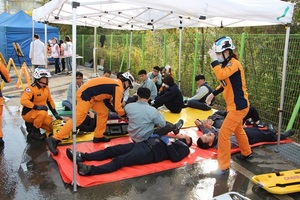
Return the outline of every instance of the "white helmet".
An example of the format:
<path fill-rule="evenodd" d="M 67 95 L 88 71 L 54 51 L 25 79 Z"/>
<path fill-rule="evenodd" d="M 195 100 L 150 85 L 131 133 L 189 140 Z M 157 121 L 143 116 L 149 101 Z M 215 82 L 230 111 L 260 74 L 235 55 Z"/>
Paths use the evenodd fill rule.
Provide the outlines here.
<path fill-rule="evenodd" d="M 47 77 L 47 78 L 51 77 L 51 75 L 48 70 L 47 70 L 43 68 L 36 68 L 33 74 L 34 79 L 38 79 L 37 80 L 43 77 Z"/>
<path fill-rule="evenodd" d="M 134 77 L 129 73 L 131 72 L 126 72 L 122 74 L 122 79 L 120 80 L 124 81 L 129 80 L 129 83 L 132 87 L 134 82 Z"/>
<path fill-rule="evenodd" d="M 228 49 L 234 50 L 235 48 L 235 47 L 233 43 L 231 38 L 226 36 L 222 37 L 216 40 L 213 45 L 213 48 L 216 53 L 220 53 Z"/>

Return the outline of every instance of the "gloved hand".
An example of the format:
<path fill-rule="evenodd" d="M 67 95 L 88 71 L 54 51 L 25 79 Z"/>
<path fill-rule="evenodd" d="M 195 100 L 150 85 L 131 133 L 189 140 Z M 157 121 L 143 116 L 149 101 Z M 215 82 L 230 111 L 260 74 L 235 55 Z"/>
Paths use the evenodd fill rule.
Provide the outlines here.
<path fill-rule="evenodd" d="M 151 103 L 151 105 L 154 105 L 155 104 L 155 100 L 152 100 Z"/>
<path fill-rule="evenodd" d="M 35 104 L 34 109 L 37 110 L 41 110 L 48 111 L 48 107 L 46 106 L 36 106 Z"/>
<path fill-rule="evenodd" d="M 211 105 L 211 101 L 212 101 L 214 97 L 213 93 L 212 93 L 208 95 L 205 101 L 207 105 Z"/>
<path fill-rule="evenodd" d="M 54 117 L 58 120 L 62 120 L 64 119 L 60 116 L 59 115 L 55 109 L 54 109 L 52 113 L 53 113 Z"/>
<path fill-rule="evenodd" d="M 161 136 L 161 138 L 160 138 L 166 145 L 170 144 L 170 142 L 169 138 L 165 136 Z"/>
<path fill-rule="evenodd" d="M 151 134 L 149 138 L 158 138 L 160 136 L 157 134 L 152 134 L 152 136 Z"/>
<path fill-rule="evenodd" d="M 217 57 L 217 56 L 214 50 L 212 49 L 211 48 L 208 52 L 209 55 L 213 61 L 218 60 Z"/>
<path fill-rule="evenodd" d="M 59 113 L 57 113 L 53 116 L 58 120 L 63 120 L 63 118 L 62 117 L 57 114 Z"/>

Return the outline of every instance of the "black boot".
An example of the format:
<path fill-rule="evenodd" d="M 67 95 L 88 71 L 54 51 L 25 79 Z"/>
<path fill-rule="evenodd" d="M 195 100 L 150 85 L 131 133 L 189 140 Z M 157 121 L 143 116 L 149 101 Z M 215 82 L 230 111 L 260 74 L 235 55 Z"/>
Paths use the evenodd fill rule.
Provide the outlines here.
<path fill-rule="evenodd" d="M 53 137 L 49 137 L 46 139 L 49 150 L 55 155 L 59 154 L 58 153 L 57 148 L 57 146 L 60 141 L 53 138 Z"/>
<path fill-rule="evenodd" d="M 26 129 L 27 133 L 31 133 L 33 128 L 34 128 L 33 123 L 25 122 Z"/>
<path fill-rule="evenodd" d="M 33 126 L 33 128 L 31 132 L 27 135 L 27 140 L 31 139 L 35 140 L 40 141 L 44 140 L 44 136 L 41 134 L 40 129 Z"/>
<path fill-rule="evenodd" d="M 294 135 L 295 134 L 295 130 L 291 129 L 287 131 L 285 131 L 285 132 L 281 134 L 281 139 L 287 139 L 285 138 L 290 137 Z"/>
<path fill-rule="evenodd" d="M 4 148 L 4 142 L 2 138 L 0 136 L 0 150 L 3 150 Z"/>

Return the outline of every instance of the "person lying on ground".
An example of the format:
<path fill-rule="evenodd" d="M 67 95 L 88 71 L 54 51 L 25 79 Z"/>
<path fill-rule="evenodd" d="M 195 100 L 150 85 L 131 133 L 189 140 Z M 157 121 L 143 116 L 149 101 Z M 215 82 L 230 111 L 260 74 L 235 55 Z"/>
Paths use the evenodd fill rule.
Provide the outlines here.
<path fill-rule="evenodd" d="M 223 110 L 219 110 L 212 115 L 207 118 L 208 119 L 202 120 L 196 120 L 195 123 L 198 127 L 197 122 L 197 121 L 201 121 L 203 122 L 205 127 L 210 128 L 213 126 L 214 127 L 219 129 L 223 123 L 224 120 L 227 114 L 227 112 Z M 261 128 L 266 126 L 266 124 L 262 122 L 261 121 L 258 112 L 256 108 L 252 106 L 250 106 L 249 111 L 243 120 L 243 124 L 248 125 L 252 125 L 252 126 Z"/>
<path fill-rule="evenodd" d="M 250 145 L 261 142 L 276 142 L 277 140 L 278 135 L 272 130 L 267 129 L 265 130 L 260 129 L 257 127 L 245 127 L 244 129 L 248 138 L 249 143 Z M 215 148 L 219 147 L 218 146 L 218 140 L 219 132 L 211 131 L 209 131 L 198 138 L 197 142 L 197 146 L 202 149 Z M 280 136 L 280 140 L 284 140 L 288 137 L 291 137 L 296 132 L 293 130 L 289 130 L 279 135 Z M 232 148 L 240 147 L 239 146 L 236 139 L 234 134 L 230 137 L 231 147 Z"/>
<path fill-rule="evenodd" d="M 189 148 L 192 144 L 192 138 L 187 135 L 183 134 L 177 134 L 175 138 L 171 138 L 166 136 L 162 136 L 154 135 L 146 140 L 141 142 L 122 144 L 108 147 L 103 150 L 95 151 L 97 152 L 88 153 L 76 152 L 76 156 L 77 168 L 79 175 L 85 176 L 102 174 L 109 173 L 113 172 L 121 168 L 136 165 L 141 165 L 160 162 L 166 160 L 171 160 L 172 162 L 176 162 L 180 161 L 188 155 L 190 151 Z M 109 159 L 112 158 L 112 160 L 105 164 L 96 166 L 94 165 L 87 165 L 82 162 L 95 160 L 98 161 Z M 66 150 L 67 157 L 73 162 L 73 152 L 69 147 Z"/>

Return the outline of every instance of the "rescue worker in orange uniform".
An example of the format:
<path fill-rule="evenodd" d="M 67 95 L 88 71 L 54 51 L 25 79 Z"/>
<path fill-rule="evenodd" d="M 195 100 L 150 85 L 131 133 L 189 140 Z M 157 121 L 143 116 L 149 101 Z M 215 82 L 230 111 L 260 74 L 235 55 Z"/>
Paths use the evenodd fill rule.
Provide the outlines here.
<path fill-rule="evenodd" d="M 93 141 L 94 143 L 105 142 L 109 142 L 111 138 L 104 137 L 104 133 L 106 129 L 106 125 L 110 108 L 120 116 L 126 115 L 122 107 L 122 99 L 123 91 L 132 86 L 134 81 L 133 76 L 128 72 L 124 72 L 119 79 L 113 79 L 105 77 L 100 77 L 94 78 L 88 81 L 77 90 L 76 95 L 76 127 L 81 125 L 91 109 L 97 113 L 97 118 Z M 72 118 L 64 125 L 58 133 L 54 133 L 52 137 L 47 137 L 47 142 L 49 150 L 55 155 L 59 154 L 58 153 L 57 148 L 58 143 L 64 138 L 69 135 L 72 130 Z"/>
<path fill-rule="evenodd" d="M 223 91 L 223 96 L 226 103 L 226 108 L 228 113 L 220 129 L 218 141 L 218 155 L 217 155 L 219 170 L 211 172 L 216 175 L 224 175 L 229 174 L 230 161 L 231 155 L 231 147 L 230 138 L 233 132 L 234 133 L 242 153 L 236 156 L 237 159 L 244 160 L 248 159 L 252 157 L 252 153 L 247 136 L 243 128 L 243 119 L 248 113 L 250 105 L 248 99 L 245 77 L 243 68 L 236 55 L 233 51 L 235 47 L 230 37 L 222 37 L 215 41 L 212 48 L 208 52 L 213 62 L 211 63 L 214 72 L 217 78 L 221 83 L 214 92 L 209 95 L 206 99 L 206 103 L 209 105 L 214 97 Z"/>
<path fill-rule="evenodd" d="M 2 121 L 3 105 L 3 98 L 1 88 L 0 86 L 0 150 L 4 148 L 3 134 L 2 127 Z M 9 83 L 11 80 L 11 78 L 8 71 L 3 63 L 0 60 L 0 75 L 3 81 L 6 81 L 4 82 Z"/>
<path fill-rule="evenodd" d="M 52 123 L 53 119 L 52 116 L 48 115 L 48 108 L 50 109 L 53 115 L 57 119 L 62 119 L 58 114 L 55 108 L 55 104 L 51 96 L 50 90 L 48 86 L 48 79 L 52 76 L 46 69 L 42 68 L 36 68 L 33 75 L 35 81 L 30 86 L 26 87 L 21 97 L 20 103 L 23 105 L 22 116 L 25 122 L 26 127 L 28 134 L 27 138 L 29 139 L 31 138 L 35 140 L 43 140 L 44 136 L 40 132 L 40 127 L 48 131 L 52 131 Z"/>

